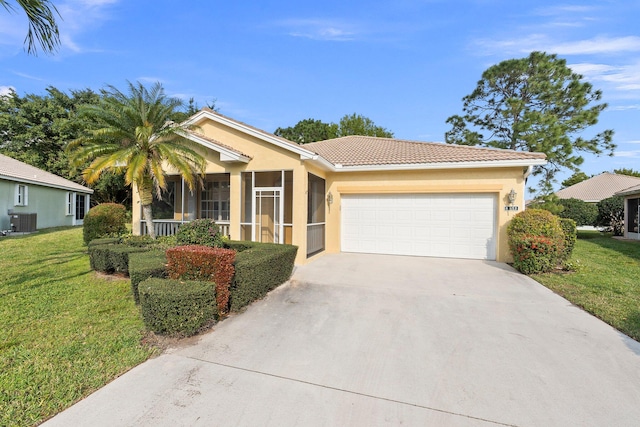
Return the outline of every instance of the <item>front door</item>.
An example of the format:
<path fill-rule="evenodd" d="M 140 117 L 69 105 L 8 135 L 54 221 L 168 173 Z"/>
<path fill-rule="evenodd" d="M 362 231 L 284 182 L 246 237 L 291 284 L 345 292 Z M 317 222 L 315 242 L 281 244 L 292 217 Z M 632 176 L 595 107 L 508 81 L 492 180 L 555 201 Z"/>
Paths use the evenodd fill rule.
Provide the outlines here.
<path fill-rule="evenodd" d="M 256 188 L 254 191 L 254 232 L 253 230 L 254 241 L 260 242 L 277 243 L 283 243 L 283 207 L 282 190 L 279 188 Z"/>

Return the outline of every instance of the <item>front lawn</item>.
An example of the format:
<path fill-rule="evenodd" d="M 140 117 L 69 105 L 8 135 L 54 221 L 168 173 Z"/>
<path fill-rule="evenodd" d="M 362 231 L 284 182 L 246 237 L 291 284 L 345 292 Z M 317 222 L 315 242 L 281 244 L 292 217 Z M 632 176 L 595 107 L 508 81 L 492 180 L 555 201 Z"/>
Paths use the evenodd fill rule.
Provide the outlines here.
<path fill-rule="evenodd" d="M 89 260 L 82 242 L 82 228 L 67 228 L 40 232 L 22 237 L 0 238 L 0 352 L 0 426 L 28 426 L 37 424 L 67 407 L 148 358 L 154 351 L 140 344 L 145 329 L 141 317 L 131 295 L 129 281 L 125 279 L 99 278 L 89 267 Z"/>
<path fill-rule="evenodd" d="M 597 232 L 579 232 L 578 238 L 571 261 L 580 265 L 578 271 L 573 273 L 552 273 L 532 275 L 534 279 L 578 306 L 593 314 L 622 332 L 640 342 L 640 242 L 617 240 Z"/>

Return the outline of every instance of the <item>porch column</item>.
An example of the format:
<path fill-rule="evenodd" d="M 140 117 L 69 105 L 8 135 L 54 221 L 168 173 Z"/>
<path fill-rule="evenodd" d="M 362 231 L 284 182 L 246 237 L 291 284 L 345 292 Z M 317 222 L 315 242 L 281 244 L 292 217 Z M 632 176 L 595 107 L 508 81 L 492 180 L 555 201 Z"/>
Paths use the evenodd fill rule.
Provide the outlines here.
<path fill-rule="evenodd" d="M 308 176 L 307 171 L 304 167 L 300 167 L 293 170 L 293 229 L 292 244 L 298 246 L 297 256 L 294 264 L 300 265 L 306 263 L 307 243 L 307 204 Z"/>
<path fill-rule="evenodd" d="M 137 186 L 134 182 L 132 185 L 132 235 L 140 235 L 140 225 L 141 217 L 140 200 L 138 192 Z"/>
<path fill-rule="evenodd" d="M 238 169 L 230 172 L 230 213 L 229 217 L 230 221 L 229 232 L 232 240 L 241 240 L 241 202 L 242 186 L 241 173 Z"/>

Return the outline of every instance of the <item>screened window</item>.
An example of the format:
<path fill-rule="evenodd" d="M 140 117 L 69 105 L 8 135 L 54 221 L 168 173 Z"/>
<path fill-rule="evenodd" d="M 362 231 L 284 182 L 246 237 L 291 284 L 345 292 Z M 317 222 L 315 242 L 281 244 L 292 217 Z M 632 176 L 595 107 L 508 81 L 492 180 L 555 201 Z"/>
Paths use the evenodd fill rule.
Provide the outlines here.
<path fill-rule="evenodd" d="M 229 221 L 230 211 L 230 184 L 228 180 L 217 180 L 213 181 L 205 181 L 201 195 L 201 217 L 212 219 L 216 221 Z"/>
<path fill-rule="evenodd" d="M 324 201 L 325 193 L 325 180 L 313 174 L 308 174 L 308 214 L 307 223 L 309 224 L 325 222 L 325 205 Z"/>
<path fill-rule="evenodd" d="M 633 233 L 639 233 L 640 212 L 639 209 L 640 202 L 640 198 L 633 199 L 628 199 L 627 210 L 627 231 Z"/>

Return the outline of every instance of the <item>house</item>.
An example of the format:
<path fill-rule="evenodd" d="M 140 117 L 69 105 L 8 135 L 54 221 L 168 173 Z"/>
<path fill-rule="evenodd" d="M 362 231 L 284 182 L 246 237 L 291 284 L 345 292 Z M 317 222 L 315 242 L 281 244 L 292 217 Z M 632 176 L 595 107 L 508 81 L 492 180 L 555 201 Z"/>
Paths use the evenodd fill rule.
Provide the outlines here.
<path fill-rule="evenodd" d="M 624 198 L 624 237 L 630 239 L 635 239 L 640 240 L 640 230 L 639 226 L 640 222 L 640 184 L 634 186 L 618 192 L 615 194 Z"/>
<path fill-rule="evenodd" d="M 640 185 L 640 178 L 630 176 L 605 172 L 556 192 L 556 195 L 561 199 L 568 199 L 573 198 L 582 200 L 586 202 L 596 203 L 602 200 L 613 196 L 618 192 L 636 185 Z"/>
<path fill-rule="evenodd" d="M 187 136 L 200 146 L 207 162 L 206 175 L 203 186 L 191 194 L 177 174 L 169 170 L 170 183 L 164 196 L 154 204 L 154 226 L 158 235 L 171 234 L 180 223 L 197 218 L 212 218 L 220 224 L 224 233 L 235 239 L 294 244 L 299 247 L 296 263 L 300 265 L 320 253 L 351 252 L 469 258 L 505 261 L 510 260 L 506 228 L 508 222 L 524 205 L 525 181 L 533 166 L 545 164 L 545 154 L 359 136 L 352 136 L 300 145 L 204 108 L 187 121 L 199 130 Z M 133 209 L 133 229 L 135 233 L 146 233 L 140 209 Z M 134 191 L 133 206 L 139 205 L 138 193 Z"/>
<path fill-rule="evenodd" d="M 33 231 L 37 229 L 60 226 L 81 225 L 85 214 L 89 208 L 90 196 L 93 192 L 91 189 L 76 183 L 4 155 L 0 155 L 0 231 Z"/>

